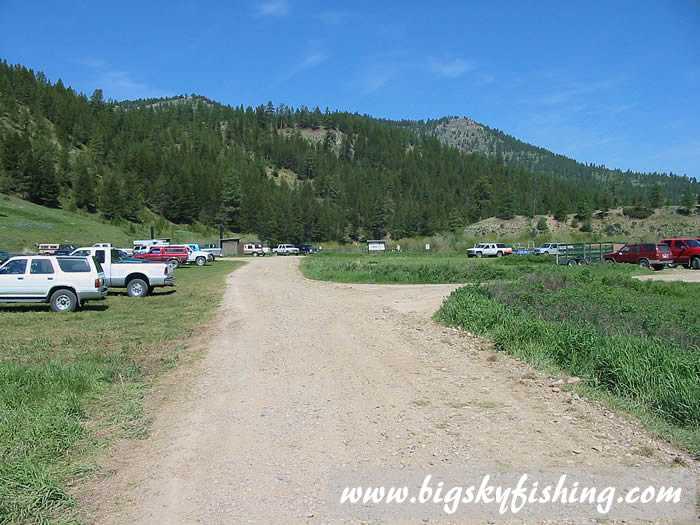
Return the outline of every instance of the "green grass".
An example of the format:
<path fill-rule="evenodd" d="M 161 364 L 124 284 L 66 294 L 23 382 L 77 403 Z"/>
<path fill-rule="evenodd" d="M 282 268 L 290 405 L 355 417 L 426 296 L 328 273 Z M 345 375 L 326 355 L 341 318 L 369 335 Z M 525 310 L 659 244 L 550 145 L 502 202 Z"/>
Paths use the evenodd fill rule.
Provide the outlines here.
<path fill-rule="evenodd" d="M 66 488 L 78 478 L 99 471 L 99 466 L 85 460 L 99 447 L 114 437 L 144 438 L 149 427 L 142 410 L 142 399 L 148 392 L 151 380 L 177 364 L 197 326 L 203 321 L 211 318 L 223 294 L 225 276 L 243 263 L 218 261 L 204 267 L 183 267 L 175 271 L 178 288 L 160 288 L 151 296 L 142 299 L 130 298 L 116 288 L 105 301 L 88 303 L 82 311 L 70 314 L 55 314 L 45 305 L 0 305 L 0 523 L 43 523 L 71 513 L 74 502 Z"/>
<path fill-rule="evenodd" d="M 558 370 L 584 378 L 591 387 L 615 397 L 644 416 L 643 420 L 661 434 L 672 439 L 695 455 L 700 455 L 700 314 L 696 308 L 700 285 L 687 283 L 642 282 L 629 278 L 616 265 L 580 268 L 554 268 L 530 274 L 515 282 L 490 284 L 479 287 L 465 287 L 453 293 L 436 314 L 436 319 L 492 339 L 498 348 L 541 368 Z"/>
<path fill-rule="evenodd" d="M 301 267 L 303 274 L 308 278 L 319 280 L 353 283 L 402 284 L 476 283 L 497 280 L 514 280 L 533 272 L 540 268 L 555 268 L 554 257 L 544 256 L 508 256 L 501 259 L 468 259 L 465 254 L 455 254 L 429 253 L 425 254 L 391 253 L 365 255 L 324 253 L 304 258 Z M 639 269 L 621 266 L 620 272 L 631 272 Z"/>
<path fill-rule="evenodd" d="M 72 243 L 78 246 L 90 246 L 96 242 L 109 242 L 118 247 L 127 247 L 132 245 L 134 239 L 150 238 L 150 226 L 157 223 L 156 217 L 148 215 L 144 224 L 133 224 L 129 223 L 113 224 L 106 221 L 96 214 L 76 213 L 67 210 L 46 208 L 11 196 L 0 194 L 0 250 L 29 253 L 35 251 L 37 243 Z M 182 227 L 161 221 L 160 230 L 156 230 L 156 235 L 175 239 L 179 242 L 216 242 L 219 233 L 204 227 Z"/>

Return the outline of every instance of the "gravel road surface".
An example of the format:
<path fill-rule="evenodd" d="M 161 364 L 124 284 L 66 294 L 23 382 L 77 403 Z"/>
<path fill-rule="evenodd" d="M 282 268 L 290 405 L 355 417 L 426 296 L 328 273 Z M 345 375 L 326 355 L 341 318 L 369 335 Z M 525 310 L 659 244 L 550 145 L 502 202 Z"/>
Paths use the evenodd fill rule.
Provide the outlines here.
<path fill-rule="evenodd" d="M 329 473 L 338 468 L 426 468 L 488 466 L 509 468 L 647 466 L 683 464 L 696 468 L 692 460 L 624 418 L 555 384 L 557 379 L 494 351 L 486 340 L 435 324 L 430 317 L 455 285 L 349 285 L 305 280 L 298 271 L 299 258 L 268 257 L 254 259 L 228 277 L 228 286 L 217 319 L 209 327 L 204 359 L 184 367 L 154 387 L 149 409 L 154 413 L 149 439 L 122 441 L 109 449 L 100 464 L 109 475 L 91 482 L 79 495 L 89 523 L 205 523 L 325 523 L 335 521 L 326 502 Z"/>

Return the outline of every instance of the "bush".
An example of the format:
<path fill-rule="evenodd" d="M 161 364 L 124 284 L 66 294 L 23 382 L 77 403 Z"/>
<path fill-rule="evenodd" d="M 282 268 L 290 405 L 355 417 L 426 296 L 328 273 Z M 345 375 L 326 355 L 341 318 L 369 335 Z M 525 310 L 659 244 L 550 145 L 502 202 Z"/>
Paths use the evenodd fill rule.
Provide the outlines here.
<path fill-rule="evenodd" d="M 641 206 L 623 207 L 623 214 L 632 218 L 641 219 L 647 218 L 653 214 L 655 210 Z"/>

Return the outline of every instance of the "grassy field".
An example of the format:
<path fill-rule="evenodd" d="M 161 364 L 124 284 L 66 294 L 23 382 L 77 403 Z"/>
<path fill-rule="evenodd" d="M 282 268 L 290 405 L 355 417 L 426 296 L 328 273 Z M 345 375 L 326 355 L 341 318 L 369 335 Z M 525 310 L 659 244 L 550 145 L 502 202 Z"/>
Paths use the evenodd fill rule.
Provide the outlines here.
<path fill-rule="evenodd" d="M 700 313 L 696 307 L 700 283 L 638 281 L 631 275 L 648 272 L 633 265 L 594 265 L 573 268 L 554 265 L 552 258 L 511 256 L 503 259 L 467 259 L 465 255 L 388 253 L 379 255 L 327 254 L 307 258 L 301 269 L 308 278 L 358 283 L 480 283 L 484 286 L 466 286 L 455 292 L 435 315 L 440 322 L 465 329 L 493 340 L 497 347 L 541 369 L 578 376 L 586 380 L 580 389 L 590 396 L 597 397 L 635 414 L 654 432 L 684 447 L 696 456 L 700 456 Z"/>
<path fill-rule="evenodd" d="M 134 239 L 150 238 L 150 226 L 154 226 L 157 236 L 170 237 L 179 242 L 217 242 L 219 231 L 203 228 L 176 226 L 161 220 L 160 223 L 154 216 L 146 217 L 143 224 L 124 223 L 117 225 L 105 221 L 98 215 L 83 213 L 76 213 L 66 210 L 46 208 L 8 195 L 0 195 L 0 249 L 12 252 L 34 252 L 37 243 L 72 243 L 78 246 L 90 246 L 96 242 L 109 242 L 116 246 L 131 246 Z"/>
<path fill-rule="evenodd" d="M 89 476 L 100 470 L 98 465 L 92 464 L 91 453 L 114 437 L 141 438 L 147 436 L 148 426 L 142 411 L 142 399 L 147 394 L 151 381 L 164 371 L 176 366 L 197 326 L 212 316 L 223 294 L 225 276 L 243 263 L 218 261 L 204 267 L 183 267 L 175 271 L 178 288 L 161 288 L 151 296 L 141 299 L 130 298 L 120 289 L 110 293 L 106 301 L 88 303 L 82 311 L 70 314 L 55 314 L 45 305 L 0 305 L 0 523 L 42 523 L 57 517 L 70 517 L 74 503 L 66 488 L 83 476 Z"/>
<path fill-rule="evenodd" d="M 546 269 L 555 268 L 555 258 L 551 256 L 508 256 L 501 259 L 492 258 L 468 259 L 465 254 L 425 253 L 400 253 L 368 254 L 324 253 L 305 258 L 300 268 L 305 276 L 312 279 L 351 283 L 402 284 L 475 283 L 499 280 L 515 280 L 540 268 Z M 639 273 L 639 269 L 630 265 L 618 265 L 618 272 L 628 274 Z"/>

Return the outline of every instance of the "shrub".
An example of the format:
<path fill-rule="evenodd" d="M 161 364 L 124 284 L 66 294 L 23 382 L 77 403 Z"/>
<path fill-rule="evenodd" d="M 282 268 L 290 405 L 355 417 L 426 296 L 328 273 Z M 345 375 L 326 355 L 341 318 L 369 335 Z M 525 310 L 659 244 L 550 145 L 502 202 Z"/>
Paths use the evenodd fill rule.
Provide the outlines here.
<path fill-rule="evenodd" d="M 641 206 L 623 207 L 623 214 L 632 218 L 643 219 L 647 218 L 653 214 L 655 210 Z"/>

